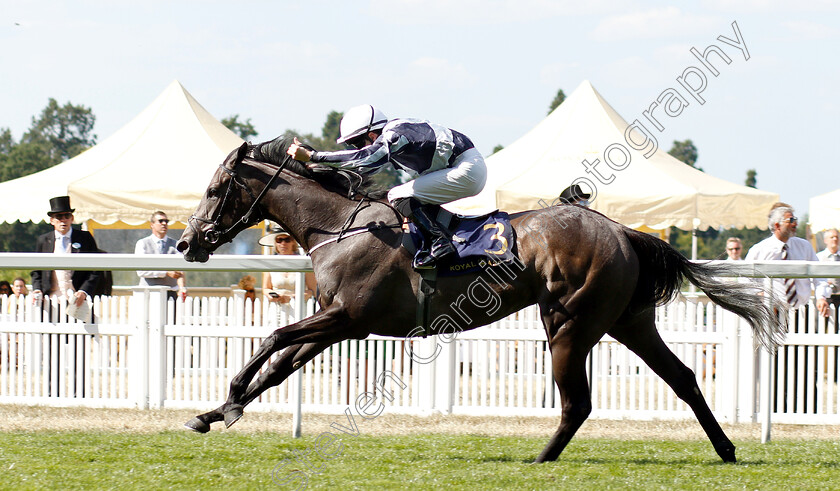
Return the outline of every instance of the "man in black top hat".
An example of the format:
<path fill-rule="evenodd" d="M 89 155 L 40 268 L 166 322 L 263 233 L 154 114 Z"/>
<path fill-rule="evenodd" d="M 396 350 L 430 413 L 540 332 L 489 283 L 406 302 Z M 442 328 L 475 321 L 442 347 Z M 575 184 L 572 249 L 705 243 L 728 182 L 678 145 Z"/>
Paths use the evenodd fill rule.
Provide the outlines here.
<path fill-rule="evenodd" d="M 589 202 L 590 194 L 584 193 L 579 185 L 573 184 L 562 191 L 559 197 L 560 202 L 566 204 L 577 204 L 588 208 Z"/>
<path fill-rule="evenodd" d="M 61 254 L 72 253 L 99 252 L 96 243 L 92 235 L 88 232 L 72 228 L 75 210 L 70 207 L 70 196 L 61 196 L 49 199 L 50 209 L 48 215 L 55 230 L 37 237 L 36 246 L 36 252 Z M 102 271 L 51 271 L 41 270 L 31 272 L 33 292 L 36 296 L 42 294 L 63 296 L 67 294 L 67 289 L 71 290 L 77 306 L 81 306 L 84 301 L 95 292 L 102 275 Z"/>

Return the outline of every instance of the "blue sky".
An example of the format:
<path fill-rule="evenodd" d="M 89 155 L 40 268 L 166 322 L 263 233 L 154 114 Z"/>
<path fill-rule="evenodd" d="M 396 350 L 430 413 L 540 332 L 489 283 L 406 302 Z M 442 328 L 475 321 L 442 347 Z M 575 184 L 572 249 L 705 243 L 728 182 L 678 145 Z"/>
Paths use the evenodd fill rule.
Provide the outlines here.
<path fill-rule="evenodd" d="M 50 98 L 91 107 L 97 118 L 95 132 L 102 141 L 133 118 L 176 78 L 218 119 L 235 114 L 254 123 L 263 141 L 290 129 L 318 133 L 327 113 L 362 103 L 377 104 L 387 115 L 430 119 L 467 133 L 485 155 L 497 144 L 508 145 L 542 120 L 558 88 L 569 94 L 584 80 L 589 80 L 627 121 L 635 120 L 666 88 L 680 88 L 676 80 L 687 67 L 700 65 L 689 51 L 717 44 L 733 59 L 731 64 L 716 63 L 720 76 L 709 77 L 702 105 L 692 100 L 679 117 L 668 119 L 658 141 L 667 150 L 673 140 L 693 139 L 699 150 L 698 165 L 712 175 L 742 184 L 749 168 L 758 170 L 758 188 L 777 192 L 804 215 L 810 197 L 840 188 L 836 156 L 840 45 L 840 2 L 824 0 L 798 2 L 767 0 L 681 2 L 505 0 L 400 0 L 287 2 L 283 1 L 40 1 L 0 0 L 0 128 L 8 127 L 18 139 Z M 717 40 L 720 35 L 735 39 L 731 23 L 736 21 L 751 58 Z"/>

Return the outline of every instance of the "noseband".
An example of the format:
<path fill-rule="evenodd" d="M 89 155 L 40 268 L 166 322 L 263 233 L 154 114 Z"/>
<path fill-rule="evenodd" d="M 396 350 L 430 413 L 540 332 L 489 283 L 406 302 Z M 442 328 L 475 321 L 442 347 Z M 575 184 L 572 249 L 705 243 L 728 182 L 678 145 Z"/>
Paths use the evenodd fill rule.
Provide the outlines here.
<path fill-rule="evenodd" d="M 220 245 L 231 241 L 236 234 L 231 232 L 238 226 L 248 227 L 263 219 L 262 209 L 259 204 L 265 195 L 284 168 L 288 160 L 284 159 L 279 165 L 277 170 L 256 197 L 252 191 L 241 179 L 236 169 L 243 159 L 237 159 L 231 169 L 226 168 L 225 163 L 220 164 L 219 168 L 229 175 L 230 179 L 223 198 L 215 216 L 212 220 L 194 215 L 188 220 L 191 228 L 197 236 L 201 233 L 200 228 L 196 226 L 194 222 L 202 222 L 211 226 L 204 234 L 204 240 L 208 243 L 214 245 Z M 246 191 L 252 200 L 252 204 L 246 213 L 231 226 L 221 231 L 216 230 L 221 227 L 220 221 L 222 212 L 231 194 L 233 187 L 232 183 Z"/>

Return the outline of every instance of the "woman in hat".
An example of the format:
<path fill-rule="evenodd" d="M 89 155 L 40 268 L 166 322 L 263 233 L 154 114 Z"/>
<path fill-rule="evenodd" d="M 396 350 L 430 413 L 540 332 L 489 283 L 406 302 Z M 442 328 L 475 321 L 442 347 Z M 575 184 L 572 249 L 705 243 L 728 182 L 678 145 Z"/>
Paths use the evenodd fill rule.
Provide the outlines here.
<path fill-rule="evenodd" d="M 295 283 L 298 273 L 292 272 L 271 272 L 263 274 L 263 292 L 269 301 L 287 305 L 294 297 Z M 260 239 L 259 244 L 264 246 L 273 247 L 275 254 L 284 255 L 299 255 L 299 246 L 293 237 L 281 227 L 273 227 L 271 232 Z M 310 272 L 305 275 L 306 280 L 305 295 L 307 299 L 315 297 L 316 285 L 314 274 Z"/>

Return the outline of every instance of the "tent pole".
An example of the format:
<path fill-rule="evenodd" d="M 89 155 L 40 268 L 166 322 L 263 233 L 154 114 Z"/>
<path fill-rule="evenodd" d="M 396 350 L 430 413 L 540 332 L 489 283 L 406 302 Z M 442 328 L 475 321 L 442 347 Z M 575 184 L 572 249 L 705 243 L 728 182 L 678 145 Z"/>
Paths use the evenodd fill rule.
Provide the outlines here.
<path fill-rule="evenodd" d="M 695 218 L 693 221 L 692 235 L 691 258 L 694 262 L 697 260 L 697 249 L 698 245 L 697 240 L 697 229 L 699 225 L 699 220 Z M 689 293 L 693 295 L 696 294 L 696 288 L 694 284 L 690 282 L 689 289 Z"/>

